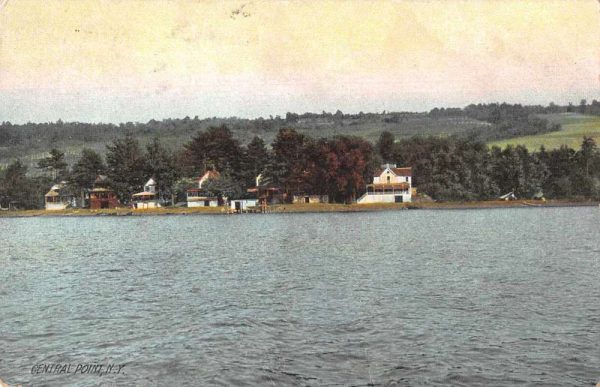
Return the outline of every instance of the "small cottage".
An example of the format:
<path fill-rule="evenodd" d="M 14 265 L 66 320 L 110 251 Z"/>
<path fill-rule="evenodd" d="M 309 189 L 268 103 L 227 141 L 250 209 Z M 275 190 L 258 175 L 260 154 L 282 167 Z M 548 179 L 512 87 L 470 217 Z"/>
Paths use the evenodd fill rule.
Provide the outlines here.
<path fill-rule="evenodd" d="M 90 192 L 89 197 L 90 209 L 101 209 L 114 208 L 118 207 L 120 203 L 116 194 L 110 187 L 109 182 L 107 177 L 103 175 L 99 175 L 95 180 L 93 188 Z"/>
<path fill-rule="evenodd" d="M 258 207 L 258 200 L 256 199 L 238 199 L 234 200 L 230 200 L 230 211 L 232 212 L 239 213 L 246 212 L 252 210 L 257 207 Z"/>
<path fill-rule="evenodd" d="M 145 183 L 143 192 L 136 193 L 132 195 L 132 203 L 135 209 L 143 209 L 156 208 L 161 207 L 156 187 L 155 179 L 151 178 Z"/>
<path fill-rule="evenodd" d="M 209 179 L 218 179 L 220 176 L 219 172 L 211 170 L 199 177 L 197 187 L 191 188 L 186 191 L 187 207 L 216 207 L 225 203 L 226 199 L 220 198 L 207 192 L 204 186 Z"/>
<path fill-rule="evenodd" d="M 50 190 L 46 193 L 44 197 L 45 203 L 45 209 L 49 211 L 58 210 L 63 210 L 70 207 L 76 207 L 77 203 L 76 196 L 71 193 L 66 187 L 67 183 L 63 181 L 63 182 L 53 185 Z"/>

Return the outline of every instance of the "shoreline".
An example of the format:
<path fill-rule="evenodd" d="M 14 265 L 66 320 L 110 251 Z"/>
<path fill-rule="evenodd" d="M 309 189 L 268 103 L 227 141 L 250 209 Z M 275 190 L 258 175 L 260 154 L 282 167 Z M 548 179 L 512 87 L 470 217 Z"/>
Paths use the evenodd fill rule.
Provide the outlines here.
<path fill-rule="evenodd" d="M 531 200 L 517 200 L 513 201 L 484 201 L 462 202 L 422 202 L 400 203 L 352 204 L 284 204 L 270 206 L 266 214 L 299 213 L 376 212 L 385 211 L 416 210 L 455 210 L 478 209 L 513 208 L 543 208 L 566 207 L 598 207 L 599 203 L 595 201 L 549 200 L 544 202 Z M 228 212 L 228 207 L 200 207 L 196 208 L 178 207 L 164 207 L 152 209 L 133 209 L 122 207 L 124 208 L 94 210 L 86 209 L 70 209 L 54 211 L 40 210 L 30 210 L 0 211 L 0 218 L 47 217 L 84 217 L 107 216 L 155 216 L 178 215 L 239 215 Z"/>

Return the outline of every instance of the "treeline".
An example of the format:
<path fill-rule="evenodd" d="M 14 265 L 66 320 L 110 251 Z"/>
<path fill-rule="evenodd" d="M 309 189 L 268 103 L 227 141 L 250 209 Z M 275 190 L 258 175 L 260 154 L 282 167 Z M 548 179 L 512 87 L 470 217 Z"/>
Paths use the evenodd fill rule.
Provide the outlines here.
<path fill-rule="evenodd" d="M 397 136 L 409 137 L 415 134 L 428 135 L 457 133 L 481 141 L 487 141 L 558 130 L 560 127 L 540 118 L 541 114 L 568 112 L 577 112 L 587 114 L 600 114 L 600 103 L 594 100 L 590 105 L 584 100 L 578 105 L 559 106 L 552 103 L 547 106 L 510 105 L 505 103 L 469 105 L 464 108 L 436 108 L 427 113 L 397 112 L 360 113 L 350 114 L 341 111 L 297 114 L 289 112 L 282 116 L 259 117 L 255 119 L 229 118 L 191 118 L 152 120 L 145 122 L 129 122 L 118 124 L 71 122 L 27 123 L 18 125 L 7 122 L 0 123 L 0 162 L 27 154 L 47 152 L 50 148 L 77 149 L 77 153 L 83 147 L 94 147 L 98 152 L 107 143 L 129 133 L 136 138 L 145 142 L 155 136 L 160 137 L 168 147 L 179 147 L 188 140 L 199 130 L 206 130 L 211 127 L 225 125 L 233 132 L 241 143 L 248 144 L 255 135 L 270 143 L 281 128 L 292 128 L 302 133 L 317 137 L 332 137 L 339 134 L 356 135 L 376 140 L 371 134 L 383 130 L 394 131 Z M 67 154 L 68 161 L 72 161 L 76 155 Z M 448 119 L 455 122 L 447 122 L 442 119 Z"/>
<path fill-rule="evenodd" d="M 156 180 L 161 197 L 167 201 L 185 200 L 185 190 L 197 184 L 198 177 L 208 170 L 217 170 L 221 178 L 208 182 L 207 189 L 211 194 L 240 198 L 248 196 L 247 189 L 255 184 L 256 178 L 261 173 L 263 180 L 279 186 L 290 195 L 299 192 L 326 194 L 333 200 L 341 202 L 351 202 L 363 189 L 376 165 L 374 148 L 371 143 L 361 138 L 349 136 L 338 136 L 332 139 L 314 139 L 299 133 L 292 129 L 281 129 L 269 149 L 261 138 L 255 137 L 246 145 L 241 145 L 225 125 L 201 131 L 180 149 L 171 152 L 157 137 L 143 149 L 136 137 L 129 135 L 115 140 L 107 146 L 106 157 L 90 149 L 84 149 L 74 165 L 70 168 L 65 161 L 64 153 L 54 148 L 48 157 L 39 160 L 37 167 L 42 172 L 41 176 L 27 177 L 27 167 L 17 160 L 0 173 L 0 203 L 3 207 L 14 206 L 24 208 L 37 208 L 43 206 L 43 196 L 54 182 L 68 181 L 70 190 L 75 194 L 92 187 L 97 176 L 104 173 L 124 205 L 129 202 L 132 194 L 141 190 L 145 181 L 152 176 Z"/>
<path fill-rule="evenodd" d="M 174 202 L 185 199 L 185 190 L 195 185 L 198 177 L 208 170 L 218 170 L 221 178 L 208 182 L 207 189 L 211 194 L 239 198 L 247 196 L 247 188 L 254 186 L 256 177 L 260 174 L 264 180 L 280 187 L 288 194 L 303 193 L 329 195 L 331 201 L 350 203 L 361 195 L 372 178 L 373 172 L 382 162 L 390 162 L 413 167 L 413 183 L 420 192 L 436 200 L 488 200 L 513 191 L 518 198 L 530 198 L 543 195 L 548 198 L 600 198 L 600 154 L 593 139 L 585 137 L 579 150 L 564 146 L 556 150 L 531 152 L 524 147 L 489 148 L 483 142 L 457 136 L 447 137 L 418 137 L 396 140 L 391 132 L 383 132 L 375 146 L 360 137 L 344 136 L 316 139 L 291 129 L 280 129 L 270 147 L 259 137 L 255 137 L 246 145 L 241 144 L 225 125 L 200 131 L 183 147 L 171 150 L 157 138 L 143 148 L 132 134 L 116 139 L 106 147 L 106 156 L 85 148 L 72 167 L 66 164 L 63 152 L 54 148 L 48 157 L 38 160 L 37 169 L 42 173 L 34 178 L 27 174 L 27 167 L 17 160 L 0 172 L 0 204 L 4 207 L 37 208 L 43 206 L 43 196 L 53 183 L 66 180 L 74 194 L 92 187 L 97 175 L 106 174 L 124 205 L 130 200 L 132 194 L 140 191 L 148 178 L 155 177 L 162 200 Z"/>
<path fill-rule="evenodd" d="M 420 191 L 437 200 L 487 200 L 497 198 L 501 195 L 512 192 L 519 198 L 529 199 L 542 196 L 555 199 L 600 199 L 600 156 L 595 141 L 591 138 L 584 138 L 580 150 L 575 150 L 566 146 L 548 151 L 543 148 L 536 152 L 531 152 L 524 146 L 508 146 L 502 149 L 495 146 L 490 148 L 483 143 L 469 139 L 455 137 L 445 138 L 419 138 L 405 139 L 395 142 L 391 134 L 383 133 L 377 146 L 381 155 L 400 164 L 413 167 L 414 182 Z"/>
<path fill-rule="evenodd" d="M 466 133 L 467 137 L 485 142 L 489 141 L 557 131 L 561 129 L 560 124 L 554 124 L 545 119 L 538 117 L 542 114 L 559 113 L 559 107 L 551 103 L 549 106 L 524 106 L 519 104 L 494 103 L 490 104 L 473 104 L 469 105 L 463 109 L 459 108 L 439 109 L 437 108 L 430 110 L 429 115 L 436 118 L 443 117 L 467 117 L 491 124 L 492 129 L 486 129 L 478 128 L 471 130 Z"/>

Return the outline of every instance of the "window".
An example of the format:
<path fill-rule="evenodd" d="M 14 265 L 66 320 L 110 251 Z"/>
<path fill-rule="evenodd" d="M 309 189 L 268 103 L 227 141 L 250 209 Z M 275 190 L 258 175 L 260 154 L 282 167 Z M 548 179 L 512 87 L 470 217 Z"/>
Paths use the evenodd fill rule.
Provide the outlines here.
<path fill-rule="evenodd" d="M 391 178 L 388 174 L 387 178 L 387 182 L 390 183 L 391 179 Z"/>

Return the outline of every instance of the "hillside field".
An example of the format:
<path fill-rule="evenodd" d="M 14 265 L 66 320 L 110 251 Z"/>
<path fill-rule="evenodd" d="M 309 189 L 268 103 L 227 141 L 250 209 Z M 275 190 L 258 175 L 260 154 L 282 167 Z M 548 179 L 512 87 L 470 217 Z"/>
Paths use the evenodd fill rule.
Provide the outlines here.
<path fill-rule="evenodd" d="M 560 131 L 531 136 L 517 137 L 509 139 L 491 142 L 487 145 L 505 147 L 508 145 L 524 145 L 531 151 L 538 151 L 543 144 L 547 150 L 558 148 L 562 145 L 566 145 L 574 149 L 579 149 L 584 136 L 589 136 L 595 139 L 597 143 L 600 143 L 600 116 L 584 115 L 576 113 L 562 113 L 556 114 L 539 115 L 541 118 L 545 118 L 552 122 L 563 125 Z"/>
<path fill-rule="evenodd" d="M 67 162 L 72 165 L 80 155 L 83 148 L 90 148 L 102 154 L 106 153 L 106 145 L 111 143 L 114 139 L 130 133 L 143 145 L 148 143 L 155 137 L 159 137 L 166 146 L 174 150 L 180 149 L 200 131 L 212 126 L 227 125 L 238 140 L 243 144 L 247 143 L 255 136 L 261 137 L 266 143 L 271 143 L 281 127 L 296 129 L 299 132 L 315 138 L 330 137 L 337 135 L 351 135 L 365 138 L 373 143 L 377 141 L 381 132 L 385 130 L 392 132 L 398 139 L 411 137 L 415 135 L 446 135 L 459 134 L 474 129 L 489 128 L 491 124 L 466 117 L 449 117 L 433 118 L 424 113 L 409 113 L 398 115 L 397 119 L 390 122 L 385 114 L 372 114 L 362 118 L 348 118 L 338 121 L 331 119 L 310 119 L 293 122 L 270 120 L 263 124 L 251 120 L 235 118 L 214 118 L 197 121 L 190 120 L 188 124 L 173 129 L 167 125 L 160 127 L 143 129 L 127 126 L 113 128 L 108 132 L 89 132 L 94 129 L 83 130 L 76 132 L 67 132 L 53 127 L 44 132 L 32 131 L 19 145 L 7 146 L 0 146 L 0 166 L 5 165 L 17 158 L 27 165 L 33 174 L 38 160 L 47 156 L 49 151 L 54 147 L 65 153 Z"/>

